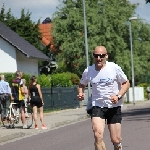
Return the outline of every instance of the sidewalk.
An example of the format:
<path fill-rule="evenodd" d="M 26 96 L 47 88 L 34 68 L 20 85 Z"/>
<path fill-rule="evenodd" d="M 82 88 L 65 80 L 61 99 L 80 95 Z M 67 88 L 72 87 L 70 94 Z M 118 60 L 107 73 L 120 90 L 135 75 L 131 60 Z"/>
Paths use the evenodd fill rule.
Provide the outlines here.
<path fill-rule="evenodd" d="M 16 139 L 25 137 L 38 134 L 44 132 L 46 132 L 52 129 L 69 124 L 83 120 L 88 119 L 86 111 L 86 107 L 81 107 L 83 108 L 71 109 L 63 110 L 55 112 L 50 113 L 46 113 L 44 116 L 45 124 L 47 125 L 48 129 L 46 130 L 42 130 L 39 121 L 39 128 L 38 130 L 34 129 L 34 122 L 31 129 L 21 129 L 22 125 L 20 120 L 20 122 L 21 123 L 17 124 L 15 129 L 7 129 L 4 127 L 0 127 L 0 144 L 2 144 L 11 140 L 16 140 Z M 122 111 L 124 111 L 128 109 L 140 108 L 148 106 L 150 107 L 150 101 L 143 101 L 141 102 L 136 102 L 136 104 L 135 105 L 131 104 L 124 104 L 123 108 L 122 106 Z"/>

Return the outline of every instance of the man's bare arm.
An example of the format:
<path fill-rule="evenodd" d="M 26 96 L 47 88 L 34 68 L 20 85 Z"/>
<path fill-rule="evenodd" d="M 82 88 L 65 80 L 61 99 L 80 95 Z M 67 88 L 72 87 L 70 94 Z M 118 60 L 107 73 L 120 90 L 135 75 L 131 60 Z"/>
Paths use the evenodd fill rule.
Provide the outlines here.
<path fill-rule="evenodd" d="M 123 96 L 128 90 L 130 86 L 129 80 L 125 81 L 127 82 L 122 83 L 121 88 L 121 89 L 118 94 L 119 95 Z"/>
<path fill-rule="evenodd" d="M 86 86 L 80 83 L 78 87 L 78 95 L 77 96 L 79 100 L 84 100 L 84 91 Z"/>
<path fill-rule="evenodd" d="M 121 85 L 121 89 L 117 95 L 111 95 L 110 99 L 111 99 L 112 103 L 116 104 L 118 102 L 119 98 L 117 97 L 121 95 L 121 97 L 126 93 L 130 86 L 129 80 L 126 81 L 126 82 L 122 83 L 122 85 Z M 117 96 L 118 95 L 118 96 Z"/>

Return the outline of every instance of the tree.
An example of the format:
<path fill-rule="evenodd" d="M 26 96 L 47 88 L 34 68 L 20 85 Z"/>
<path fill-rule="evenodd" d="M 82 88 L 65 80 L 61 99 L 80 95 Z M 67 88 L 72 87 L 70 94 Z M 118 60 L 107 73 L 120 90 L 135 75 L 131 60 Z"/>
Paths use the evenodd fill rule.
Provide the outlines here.
<path fill-rule="evenodd" d="M 132 5 L 129 1 L 125 0 L 112 0 L 114 1 L 106 0 L 97 0 L 93 1 L 89 0 L 85 0 L 86 7 L 87 29 L 88 39 L 89 57 L 89 61 L 92 65 L 92 53 L 94 48 L 98 45 L 103 45 L 107 48 L 109 55 L 109 61 L 113 61 L 119 64 L 125 72 L 131 80 L 131 68 L 130 53 L 129 30 L 129 24 L 127 23 L 128 19 L 135 14 L 135 8 L 139 5 Z M 63 0 L 61 5 L 57 10 L 53 17 L 53 35 L 55 42 L 56 46 L 59 48 L 60 52 L 58 60 L 63 61 L 68 71 L 79 74 L 80 75 L 86 67 L 86 58 L 84 40 L 84 35 L 83 8 L 81 0 Z M 133 47 L 134 51 L 135 71 L 136 81 L 138 82 L 140 79 L 140 75 L 145 74 L 148 68 L 147 63 L 148 56 L 147 55 L 150 45 L 148 41 L 150 41 L 149 36 L 150 29 L 149 25 L 137 20 L 132 22 L 133 29 Z M 141 54 L 141 48 L 145 50 Z M 136 39 L 142 39 L 140 41 Z"/>
<path fill-rule="evenodd" d="M 25 11 L 23 8 L 21 11 L 21 17 L 19 19 L 14 17 L 11 13 L 11 9 L 7 10 L 9 11 L 5 13 L 5 6 L 3 5 L 1 9 L 0 17 L 0 21 L 2 21 L 4 23 L 15 32 L 22 37 L 31 44 L 35 46 L 38 50 L 40 50 L 47 55 L 50 59 L 49 61 L 40 62 L 39 65 L 40 72 L 43 73 L 48 74 L 52 72 L 57 67 L 57 63 L 55 68 L 54 63 L 55 65 L 54 59 L 51 59 L 51 56 L 49 55 L 50 51 L 47 47 L 42 48 L 41 45 L 41 32 L 40 34 L 38 25 L 39 27 L 40 20 L 36 23 L 32 22 L 31 17 L 31 13 L 28 11 L 25 15 Z"/>
<path fill-rule="evenodd" d="M 28 11 L 25 15 L 25 11 L 23 8 L 21 11 L 21 17 L 19 19 L 14 17 L 15 16 L 11 15 L 11 10 L 10 8 L 6 14 L 5 11 L 5 7 L 3 4 L 3 7 L 1 9 L 0 21 L 4 22 L 4 23 L 19 35 L 29 42 L 30 44 L 34 45 L 37 49 L 42 50 L 40 44 L 41 46 L 41 42 L 40 35 L 41 37 L 38 26 L 39 24 L 39 20 L 38 23 L 35 23 L 31 21 L 31 13 Z"/>
<path fill-rule="evenodd" d="M 150 0 L 146 0 L 146 4 L 149 3 L 150 3 Z"/>

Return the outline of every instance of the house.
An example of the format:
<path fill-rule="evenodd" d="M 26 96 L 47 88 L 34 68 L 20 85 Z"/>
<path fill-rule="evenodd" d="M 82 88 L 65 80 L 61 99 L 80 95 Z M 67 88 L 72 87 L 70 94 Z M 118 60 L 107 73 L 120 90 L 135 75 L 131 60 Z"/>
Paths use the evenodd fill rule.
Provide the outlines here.
<path fill-rule="evenodd" d="M 41 33 L 42 37 L 42 42 L 44 46 L 49 46 L 51 44 L 52 38 L 50 33 L 51 33 L 52 24 L 50 23 L 46 23 L 48 24 L 39 24 L 39 32 Z"/>
<path fill-rule="evenodd" d="M 51 34 L 52 32 L 53 23 L 52 25 L 51 20 L 48 16 L 42 23 L 43 24 L 39 24 L 39 32 L 41 33 L 42 37 L 41 41 L 43 46 L 48 48 L 49 53 L 48 55 L 50 59 L 50 61 L 45 64 L 47 65 L 40 67 L 40 73 L 49 74 L 51 74 L 53 70 L 56 70 L 54 69 L 58 68 L 58 66 L 56 62 L 55 61 L 55 57 L 54 59 L 53 53 L 57 51 L 53 41 L 53 38 Z"/>
<path fill-rule="evenodd" d="M 42 35 L 42 42 L 44 46 L 48 47 L 50 51 L 55 52 L 56 50 L 56 48 L 54 44 L 53 39 L 51 34 L 53 25 L 51 22 L 50 18 L 48 17 L 41 23 L 43 24 L 39 24 L 39 31 Z"/>
<path fill-rule="evenodd" d="M 0 72 L 4 72 L 2 73 L 9 72 L 15 72 L 16 70 L 20 70 L 24 72 L 25 73 L 36 75 L 40 74 L 39 73 L 38 62 L 40 60 L 46 61 L 44 60 L 49 60 L 49 58 L 47 56 L 37 49 L 27 41 L 12 30 L 4 24 L 5 23 L 0 22 Z"/>

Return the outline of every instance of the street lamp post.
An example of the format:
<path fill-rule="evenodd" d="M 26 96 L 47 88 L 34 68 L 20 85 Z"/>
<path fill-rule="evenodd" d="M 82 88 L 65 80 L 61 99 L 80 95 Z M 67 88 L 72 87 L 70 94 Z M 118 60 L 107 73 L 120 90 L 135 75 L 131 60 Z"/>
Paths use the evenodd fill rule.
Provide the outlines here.
<path fill-rule="evenodd" d="M 87 68 L 89 66 L 88 53 L 88 46 L 87 35 L 87 31 L 86 18 L 85 4 L 85 2 L 86 1 L 82 0 L 83 4 L 83 8 L 84 18 L 84 28 L 85 42 L 85 46 L 86 58 L 86 62 Z M 88 83 L 88 99 L 90 96 L 90 83 Z"/>
<path fill-rule="evenodd" d="M 133 55 L 132 42 L 132 26 L 131 21 L 133 20 L 137 20 L 137 17 L 133 17 L 129 18 L 129 27 L 130 39 L 130 43 L 131 57 L 131 61 L 132 75 L 132 90 L 133 102 L 134 106 L 135 104 L 135 93 L 134 86 L 135 88 L 134 74 L 134 62 Z"/>

